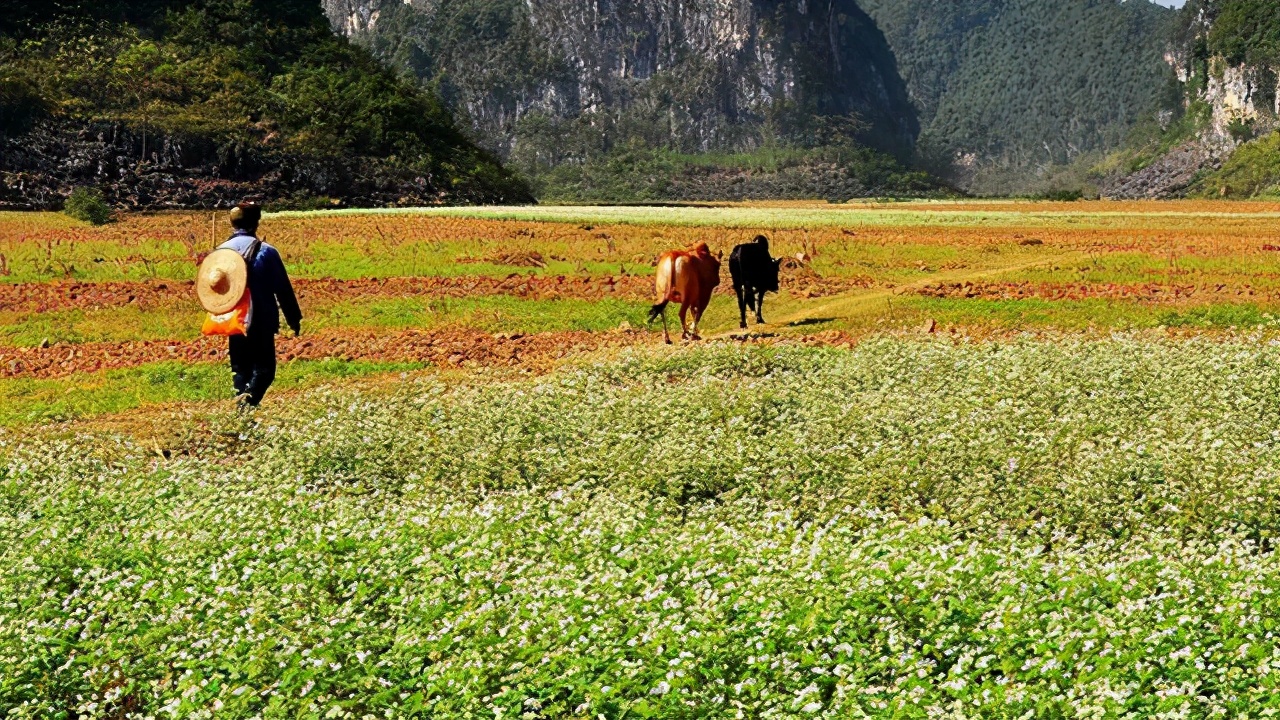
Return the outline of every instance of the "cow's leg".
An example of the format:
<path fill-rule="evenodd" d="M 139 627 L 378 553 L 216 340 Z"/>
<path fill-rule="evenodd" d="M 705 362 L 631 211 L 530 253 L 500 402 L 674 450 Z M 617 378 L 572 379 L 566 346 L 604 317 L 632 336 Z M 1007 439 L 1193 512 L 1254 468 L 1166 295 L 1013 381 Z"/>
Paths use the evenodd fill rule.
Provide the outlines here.
<path fill-rule="evenodd" d="M 750 287 L 735 285 L 734 289 L 737 297 L 740 314 L 740 328 L 745 330 L 748 327 L 746 317 L 747 298 L 750 291 Z"/>
<path fill-rule="evenodd" d="M 763 303 L 765 295 L 765 290 L 759 290 L 756 305 L 756 319 L 759 324 L 765 324 L 765 321 L 763 317 Z"/>
<path fill-rule="evenodd" d="M 672 344 L 668 328 L 668 319 L 666 313 L 666 308 L 664 307 L 661 312 L 661 314 L 663 325 L 665 343 L 669 345 Z"/>
<path fill-rule="evenodd" d="M 705 307 L 694 306 L 693 311 L 693 316 L 692 339 L 697 340 L 702 340 L 698 332 L 698 328 L 703 313 L 705 309 Z"/>
<path fill-rule="evenodd" d="M 686 340 L 690 339 L 691 335 L 687 321 L 687 316 L 689 308 L 690 307 L 688 302 L 682 302 L 679 313 L 682 329 L 682 340 Z"/>

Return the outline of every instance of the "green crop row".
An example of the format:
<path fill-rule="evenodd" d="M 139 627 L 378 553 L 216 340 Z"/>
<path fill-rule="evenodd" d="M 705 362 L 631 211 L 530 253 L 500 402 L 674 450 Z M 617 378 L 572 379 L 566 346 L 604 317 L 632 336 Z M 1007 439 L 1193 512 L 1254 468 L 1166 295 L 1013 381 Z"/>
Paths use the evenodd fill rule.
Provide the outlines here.
<path fill-rule="evenodd" d="M 915 227 L 982 227 L 1051 228 L 1078 230 L 1134 227 L 1136 217 L 1141 228 L 1188 229 L 1203 228 L 1205 221 L 1275 221 L 1280 215 L 1273 211 L 1186 210 L 1175 206 L 1136 213 L 1123 209 L 1099 210 L 1097 204 L 1078 211 L 1044 208 L 1010 203 L 1007 210 L 981 209 L 956 209 L 948 205 L 932 210 L 927 203 L 916 203 L 904 209 L 853 203 L 828 207 L 702 206 L 509 206 L 440 207 L 309 211 L 290 211 L 267 215 L 281 218 L 353 216 L 404 215 L 538 222 L 620 224 L 737 228 Z"/>

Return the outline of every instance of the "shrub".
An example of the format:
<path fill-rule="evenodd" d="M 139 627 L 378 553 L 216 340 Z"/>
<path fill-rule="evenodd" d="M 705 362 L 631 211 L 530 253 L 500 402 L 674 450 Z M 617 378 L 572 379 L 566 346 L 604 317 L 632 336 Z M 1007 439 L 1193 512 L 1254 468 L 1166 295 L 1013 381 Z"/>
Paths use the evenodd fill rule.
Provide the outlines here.
<path fill-rule="evenodd" d="M 1064 202 L 1075 202 L 1084 198 L 1084 191 L 1076 187 L 1071 189 L 1063 189 L 1051 190 L 1037 193 L 1032 196 L 1033 200 Z"/>
<path fill-rule="evenodd" d="M 1223 164 L 1221 168 L 1202 177 L 1192 186 L 1192 193 L 1199 196 L 1241 198 L 1268 194 L 1280 185 L 1280 132 L 1274 132 L 1239 147 Z"/>
<path fill-rule="evenodd" d="M 64 212 L 71 217 L 96 225 L 103 225 L 111 220 L 112 212 L 101 191 L 95 188 L 79 187 L 72 192 L 64 206 Z"/>

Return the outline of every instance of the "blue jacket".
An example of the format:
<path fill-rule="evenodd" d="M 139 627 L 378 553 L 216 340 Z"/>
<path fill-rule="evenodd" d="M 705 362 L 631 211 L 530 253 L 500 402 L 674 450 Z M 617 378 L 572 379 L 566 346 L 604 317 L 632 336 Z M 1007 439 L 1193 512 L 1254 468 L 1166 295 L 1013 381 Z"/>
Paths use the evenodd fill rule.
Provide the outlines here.
<path fill-rule="evenodd" d="M 253 317 L 250 329 L 251 334 L 268 332 L 273 335 L 279 332 L 280 327 L 279 316 L 282 311 L 289 326 L 295 330 L 299 328 L 302 316 L 299 306 L 281 257 L 275 248 L 264 242 L 255 258 L 248 262 L 248 283 L 253 305 Z M 247 232 L 239 230 L 221 247 L 231 249 L 244 255 L 256 238 Z"/>

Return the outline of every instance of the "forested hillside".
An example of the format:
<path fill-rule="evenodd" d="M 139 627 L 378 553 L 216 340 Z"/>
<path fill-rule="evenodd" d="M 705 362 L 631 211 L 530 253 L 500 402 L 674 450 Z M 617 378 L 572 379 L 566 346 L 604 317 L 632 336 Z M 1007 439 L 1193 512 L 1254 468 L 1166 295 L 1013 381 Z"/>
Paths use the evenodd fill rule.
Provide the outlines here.
<path fill-rule="evenodd" d="M 98 186 L 117 204 L 134 207 L 222 205 L 247 193 L 275 202 L 373 204 L 528 200 L 528 188 L 455 128 L 452 118 L 436 97 L 381 65 L 372 56 L 331 32 L 318 0 L 56 0 L 8 5 L 0 15 L 0 202 L 12 207 L 56 207 L 74 186 Z"/>
<path fill-rule="evenodd" d="M 970 2 L 945 2 L 938 0 L 861 0 L 888 39 L 921 120 L 920 149 L 936 169 L 953 172 L 980 191 L 1008 192 L 1035 185 L 1036 176 L 1050 166 L 1066 163 L 1088 153 L 1118 146 L 1136 121 L 1151 117 L 1161 104 L 1176 102 L 1172 71 L 1163 57 L 1169 44 L 1174 12 L 1141 0 L 974 0 Z"/>
<path fill-rule="evenodd" d="M 910 160 L 919 126 L 891 52 L 880 31 L 854 0 L 816 0 L 806 3 L 780 3 L 763 0 L 640 0 L 624 3 L 599 3 L 577 0 L 325 0 L 335 28 L 352 36 L 382 59 L 407 70 L 437 90 L 477 139 L 539 182 L 544 191 L 560 197 L 605 199 L 803 196 L 847 197 L 915 188 L 924 178 L 904 171 L 899 161 Z"/>

